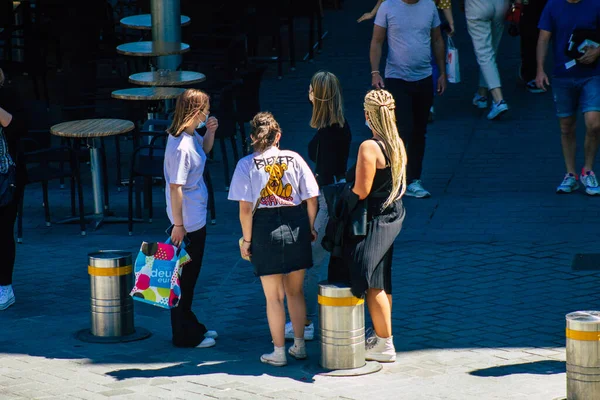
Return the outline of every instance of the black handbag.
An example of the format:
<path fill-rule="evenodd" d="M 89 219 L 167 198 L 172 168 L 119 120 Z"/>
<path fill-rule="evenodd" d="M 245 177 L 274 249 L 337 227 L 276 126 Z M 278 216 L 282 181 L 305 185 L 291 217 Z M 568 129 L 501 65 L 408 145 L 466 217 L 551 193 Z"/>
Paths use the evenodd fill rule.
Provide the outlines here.
<path fill-rule="evenodd" d="M 15 194 L 16 188 L 16 168 L 12 160 L 8 154 L 8 146 L 4 136 L 3 131 L 0 126 L 0 139 L 3 143 L 3 145 L 8 157 L 8 170 L 4 173 L 0 173 L 0 207 L 6 206 L 12 203 Z"/>

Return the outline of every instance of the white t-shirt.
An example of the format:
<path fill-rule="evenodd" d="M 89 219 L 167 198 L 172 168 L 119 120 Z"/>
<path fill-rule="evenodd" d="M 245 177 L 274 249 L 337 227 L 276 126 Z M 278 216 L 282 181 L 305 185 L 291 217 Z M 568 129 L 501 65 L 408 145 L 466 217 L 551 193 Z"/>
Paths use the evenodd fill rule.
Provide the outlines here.
<path fill-rule="evenodd" d="M 299 205 L 303 201 L 319 195 L 319 188 L 312 171 L 302 157 L 294 152 L 273 147 L 262 153 L 254 153 L 239 160 L 231 181 L 228 199 L 236 201 L 246 201 L 255 204 L 260 196 L 260 202 L 258 208 L 270 208 Z"/>
<path fill-rule="evenodd" d="M 170 195 L 170 184 L 182 184 L 183 200 L 182 208 L 184 229 L 188 232 L 193 232 L 203 228 L 206 224 L 208 193 L 203 177 L 206 160 L 206 155 L 203 149 L 203 138 L 195 132 L 193 136 L 184 132 L 180 136 L 176 137 L 169 135 L 166 146 L 164 162 L 164 172 L 166 187 L 166 194 L 167 214 L 171 222 L 174 223 Z"/>

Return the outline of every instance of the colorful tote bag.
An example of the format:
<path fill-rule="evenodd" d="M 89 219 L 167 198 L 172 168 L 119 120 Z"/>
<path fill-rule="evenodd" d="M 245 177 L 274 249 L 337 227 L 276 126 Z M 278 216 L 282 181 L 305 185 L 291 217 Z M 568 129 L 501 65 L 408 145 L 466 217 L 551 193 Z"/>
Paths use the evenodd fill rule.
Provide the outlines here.
<path fill-rule="evenodd" d="M 130 294 L 135 300 L 154 305 L 163 308 L 169 309 L 177 307 L 181 295 L 180 280 L 183 266 L 191 260 L 190 256 L 186 252 L 183 245 L 179 248 L 171 244 L 170 239 L 165 243 L 153 243 L 143 242 L 137 257 L 134 268 L 135 280 L 135 284 Z"/>

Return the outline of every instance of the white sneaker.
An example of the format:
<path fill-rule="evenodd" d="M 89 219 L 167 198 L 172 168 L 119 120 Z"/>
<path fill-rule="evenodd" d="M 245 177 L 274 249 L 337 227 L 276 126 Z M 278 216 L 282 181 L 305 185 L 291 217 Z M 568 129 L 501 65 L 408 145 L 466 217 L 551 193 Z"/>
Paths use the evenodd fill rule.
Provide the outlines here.
<path fill-rule="evenodd" d="M 0 286 L 0 311 L 6 309 L 15 303 L 15 296 L 12 288 L 12 284 L 7 286 Z"/>
<path fill-rule="evenodd" d="M 575 191 L 579 188 L 579 185 L 577 181 L 577 176 L 573 174 L 569 173 L 567 173 L 564 178 L 561 184 L 557 187 L 556 192 L 556 193 L 560 194 L 567 193 L 571 193 Z"/>
<path fill-rule="evenodd" d="M 586 193 L 591 196 L 600 195 L 600 188 L 596 177 L 593 171 L 585 171 L 583 168 L 580 177 L 581 181 L 584 185 L 586 189 Z"/>
<path fill-rule="evenodd" d="M 208 330 L 204 335 L 205 338 L 217 339 L 219 336 L 217 332 L 213 330 Z"/>
<path fill-rule="evenodd" d="M 295 344 L 288 349 L 288 353 L 293 357 L 298 360 L 303 360 L 307 358 L 306 347 L 304 346 L 298 346 Z"/>
<path fill-rule="evenodd" d="M 196 348 L 207 348 L 212 347 L 216 345 L 216 341 L 212 338 L 208 338 L 207 336 L 198 346 L 197 344 Z"/>
<path fill-rule="evenodd" d="M 384 339 L 375 335 L 367 339 L 366 344 L 366 353 L 365 358 L 367 361 L 388 362 L 396 362 L 396 355 L 395 348 L 393 342 L 393 336 Z"/>
<path fill-rule="evenodd" d="M 508 111 L 508 107 L 507 103 L 503 100 L 501 100 L 501 101 L 497 103 L 493 103 L 489 113 L 488 112 L 487 119 L 489 120 L 493 120 L 497 118 L 504 113 Z"/>
<path fill-rule="evenodd" d="M 476 93 L 474 97 L 472 102 L 474 106 L 480 109 L 484 109 L 488 107 L 488 101 L 487 97 L 482 96 L 477 93 Z"/>
<path fill-rule="evenodd" d="M 311 321 L 310 325 L 306 326 L 305 325 L 304 334 L 304 339 L 308 341 L 310 341 L 314 339 L 314 325 Z M 295 338 L 292 322 L 288 322 L 285 326 L 285 339 L 292 340 Z"/>
<path fill-rule="evenodd" d="M 287 358 L 285 352 L 285 347 L 283 347 L 281 351 L 275 350 L 271 353 L 267 354 L 263 354 L 260 359 L 261 362 L 267 364 L 274 366 L 283 366 L 287 365 Z"/>
<path fill-rule="evenodd" d="M 430 192 L 429 192 L 423 188 L 421 180 L 414 180 L 413 182 L 408 185 L 405 194 L 406 196 L 418 198 L 426 198 L 431 196 Z"/>

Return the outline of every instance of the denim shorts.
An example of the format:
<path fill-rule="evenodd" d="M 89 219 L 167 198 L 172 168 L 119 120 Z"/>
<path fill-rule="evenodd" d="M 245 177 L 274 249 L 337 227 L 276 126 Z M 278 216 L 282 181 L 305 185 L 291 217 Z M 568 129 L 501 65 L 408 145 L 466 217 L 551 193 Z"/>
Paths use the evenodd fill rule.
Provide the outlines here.
<path fill-rule="evenodd" d="M 577 113 L 578 108 L 584 113 L 595 111 L 600 112 L 600 76 L 592 76 L 594 77 L 576 78 L 554 78 L 552 84 L 554 99 L 558 118 L 564 118 L 572 116 Z"/>

